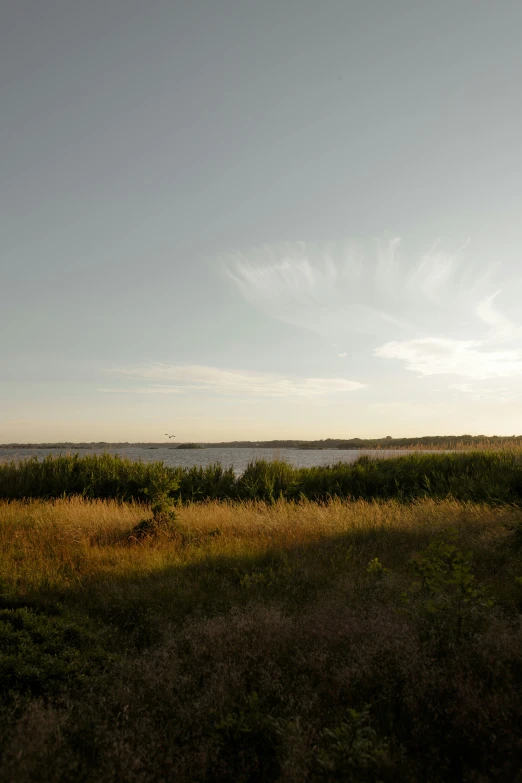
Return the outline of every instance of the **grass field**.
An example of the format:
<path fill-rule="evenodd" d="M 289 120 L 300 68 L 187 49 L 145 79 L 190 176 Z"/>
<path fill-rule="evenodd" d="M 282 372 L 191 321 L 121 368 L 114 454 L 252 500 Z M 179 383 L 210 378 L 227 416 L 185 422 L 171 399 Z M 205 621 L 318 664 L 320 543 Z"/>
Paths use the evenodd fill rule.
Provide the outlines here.
<path fill-rule="evenodd" d="M 0 747 L 0 779 L 8 781 L 485 781 L 521 781 L 522 669 L 522 512 L 516 505 L 427 498 L 411 501 L 261 501 L 186 503 L 178 508 L 176 519 L 149 535 L 139 536 L 140 522 L 152 514 L 145 504 L 75 498 L 0 503 Z"/>

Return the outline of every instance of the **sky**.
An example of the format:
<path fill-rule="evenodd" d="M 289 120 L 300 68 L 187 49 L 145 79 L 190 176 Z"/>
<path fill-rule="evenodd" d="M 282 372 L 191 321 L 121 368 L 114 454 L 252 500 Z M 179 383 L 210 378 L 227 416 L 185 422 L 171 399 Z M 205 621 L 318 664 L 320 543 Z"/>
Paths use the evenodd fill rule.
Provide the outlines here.
<path fill-rule="evenodd" d="M 5 0 L 0 5 L 0 443 L 67 441 L 162 441 L 168 431 L 181 440 L 203 441 L 522 433 L 522 103 L 520 99 L 522 4 L 516 2 L 384 0 L 148 0 Z"/>

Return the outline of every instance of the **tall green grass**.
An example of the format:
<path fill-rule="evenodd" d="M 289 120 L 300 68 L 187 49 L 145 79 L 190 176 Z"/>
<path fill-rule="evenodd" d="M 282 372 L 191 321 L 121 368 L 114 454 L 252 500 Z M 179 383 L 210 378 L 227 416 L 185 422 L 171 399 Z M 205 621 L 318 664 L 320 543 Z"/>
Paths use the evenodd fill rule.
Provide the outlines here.
<path fill-rule="evenodd" d="M 36 459 L 0 464 L 0 499 L 42 498 L 47 499 L 77 495 L 89 498 L 147 501 L 159 483 L 168 479 L 171 486 L 171 495 L 181 503 L 209 500 L 258 500 L 272 502 L 278 499 L 326 501 L 333 497 L 363 499 L 389 499 L 408 500 L 429 497 L 440 499 L 449 497 L 465 501 L 519 503 L 522 499 L 522 454 L 507 451 L 417 454 L 388 459 L 371 459 L 363 456 L 353 463 L 340 462 L 330 466 L 296 468 L 282 461 L 259 461 L 251 463 L 241 475 L 237 476 L 232 468 L 216 464 L 206 467 L 169 467 L 161 462 L 148 463 L 105 454 L 97 455 L 48 456 L 40 462 Z"/>

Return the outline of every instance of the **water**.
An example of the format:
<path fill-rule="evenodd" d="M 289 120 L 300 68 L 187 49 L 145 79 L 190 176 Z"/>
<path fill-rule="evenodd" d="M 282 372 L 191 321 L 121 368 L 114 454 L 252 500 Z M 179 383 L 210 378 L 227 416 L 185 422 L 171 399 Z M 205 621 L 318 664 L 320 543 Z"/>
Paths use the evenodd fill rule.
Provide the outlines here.
<path fill-rule="evenodd" d="M 0 461 L 25 459 L 36 456 L 39 460 L 49 454 L 59 455 L 77 453 L 81 455 L 106 453 L 115 454 L 134 460 L 150 462 L 161 461 L 170 466 L 191 467 L 195 465 L 204 467 L 219 462 L 225 467 L 233 467 L 236 473 L 242 473 L 250 462 L 263 459 L 268 461 L 282 460 L 296 467 L 307 467 L 331 465 L 340 462 L 352 463 L 363 454 L 371 457 L 386 458 L 399 456 L 412 452 L 405 450 L 342 450 L 334 449 L 314 450 L 255 448 L 215 448 L 184 450 L 168 447 L 149 448 L 145 447 L 122 447 L 118 448 L 64 450 L 51 448 L 45 449 L 4 449 L 0 448 Z"/>

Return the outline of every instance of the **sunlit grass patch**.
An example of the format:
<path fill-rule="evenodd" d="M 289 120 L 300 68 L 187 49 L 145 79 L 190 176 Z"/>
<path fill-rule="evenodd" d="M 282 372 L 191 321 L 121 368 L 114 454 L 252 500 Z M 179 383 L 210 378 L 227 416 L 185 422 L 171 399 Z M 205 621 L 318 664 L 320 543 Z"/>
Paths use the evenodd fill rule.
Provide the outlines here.
<path fill-rule="evenodd" d="M 327 504 L 304 501 L 293 503 L 282 501 L 268 504 L 260 502 L 188 504 L 178 509 L 176 530 L 139 542 L 131 535 L 134 528 L 149 512 L 143 504 L 124 504 L 113 501 L 71 499 L 49 501 L 16 502 L 0 504 L 0 577 L 5 587 L 20 593 L 48 590 L 87 589 L 90 582 L 127 577 L 140 578 L 170 568 L 186 569 L 206 562 L 210 571 L 213 561 L 248 562 L 253 559 L 285 556 L 298 560 L 306 559 L 306 549 L 312 547 L 315 566 L 324 567 L 338 547 L 351 547 L 352 562 L 362 563 L 371 556 L 382 558 L 389 567 L 402 569 L 409 554 L 425 544 L 440 530 L 456 528 L 467 545 L 473 545 L 480 559 L 481 548 L 486 547 L 490 565 L 494 541 L 502 541 L 519 522 L 521 513 L 516 508 L 427 500 L 405 505 L 395 501 L 379 502 L 333 500 Z"/>

